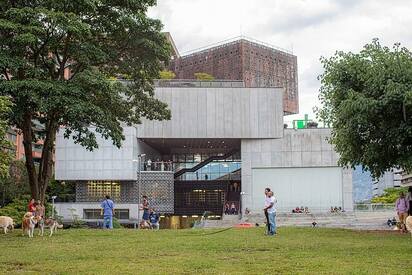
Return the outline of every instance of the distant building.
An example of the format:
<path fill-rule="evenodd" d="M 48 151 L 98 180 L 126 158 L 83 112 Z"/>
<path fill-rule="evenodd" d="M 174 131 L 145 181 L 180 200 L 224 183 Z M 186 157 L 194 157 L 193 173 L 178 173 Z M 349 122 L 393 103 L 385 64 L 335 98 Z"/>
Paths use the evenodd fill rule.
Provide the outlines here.
<path fill-rule="evenodd" d="M 9 128 L 8 132 L 7 133 L 7 139 L 12 143 L 13 147 L 12 151 L 13 151 L 15 161 L 16 160 L 21 160 L 25 159 L 25 152 L 23 142 L 23 135 L 18 129 L 14 128 Z M 39 163 L 40 162 L 43 146 L 43 140 L 38 140 L 38 141 L 32 144 L 32 155 L 35 163 Z M 33 122 L 34 126 L 34 131 L 39 131 L 43 129 L 43 126 L 39 123 L 35 121 Z"/>
<path fill-rule="evenodd" d="M 385 189 L 389 188 L 393 188 L 400 187 L 401 185 L 400 175 L 398 170 L 396 169 L 391 169 L 391 170 L 384 173 L 379 179 L 375 179 L 373 183 L 373 195 L 374 197 L 379 196 L 383 194 Z"/>
<path fill-rule="evenodd" d="M 367 202 L 370 201 L 373 196 L 373 184 L 374 182 L 372 177 L 369 171 L 362 171 L 362 166 L 358 166 L 353 170 L 352 174 L 353 188 L 353 194 L 354 202 L 357 203 Z"/>
<path fill-rule="evenodd" d="M 223 80 L 242 80 L 246 87 L 277 87 L 284 88 L 283 97 L 283 108 L 284 114 L 297 114 L 299 109 L 298 102 L 298 86 L 297 63 L 297 57 L 287 50 L 278 48 L 265 43 L 241 36 L 233 39 L 187 53 L 179 56 L 173 42 L 170 37 L 171 44 L 175 53 L 173 54 L 169 69 L 175 72 L 177 79 L 195 79 L 194 74 L 198 72 L 208 73 L 216 79 Z"/>

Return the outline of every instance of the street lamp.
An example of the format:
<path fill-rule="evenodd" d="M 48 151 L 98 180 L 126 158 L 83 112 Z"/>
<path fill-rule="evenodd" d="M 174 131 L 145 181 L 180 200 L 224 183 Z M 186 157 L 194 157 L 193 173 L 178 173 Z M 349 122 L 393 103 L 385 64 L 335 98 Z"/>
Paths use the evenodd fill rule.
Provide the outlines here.
<path fill-rule="evenodd" d="M 57 197 L 58 196 L 52 196 L 52 219 L 54 219 L 54 213 L 55 203 L 54 202 Z"/>
<path fill-rule="evenodd" d="M 243 217 L 242 204 L 243 196 L 247 193 L 243 192 L 240 192 L 240 202 L 239 209 L 240 219 L 241 221 Z"/>
<path fill-rule="evenodd" d="M 146 154 L 139 154 L 137 155 L 138 159 L 137 160 L 133 160 L 133 162 L 137 162 L 138 168 L 137 173 L 138 171 L 138 228 L 140 225 L 140 201 L 141 179 L 141 163 L 142 158 L 146 156 Z"/>

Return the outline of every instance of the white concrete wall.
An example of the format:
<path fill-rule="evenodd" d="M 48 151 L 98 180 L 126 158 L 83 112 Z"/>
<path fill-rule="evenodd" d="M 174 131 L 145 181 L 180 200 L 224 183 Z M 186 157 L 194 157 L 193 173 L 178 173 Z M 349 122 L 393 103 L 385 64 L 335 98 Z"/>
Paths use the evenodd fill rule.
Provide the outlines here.
<path fill-rule="evenodd" d="M 63 130 L 59 131 L 56 141 L 56 151 L 55 174 L 57 180 L 136 180 L 137 163 L 131 161 L 137 158 L 138 150 L 136 134 L 136 129 L 133 127 L 125 127 L 124 130 L 125 139 L 122 143 L 122 147 L 118 148 L 113 145 L 111 140 L 107 140 L 103 138 L 96 132 L 96 136 L 99 148 L 91 152 L 77 143 L 76 145 L 72 139 L 65 139 L 63 136 Z"/>
<path fill-rule="evenodd" d="M 329 142 L 325 139 L 330 136 L 330 129 L 320 129 L 302 129 L 298 130 L 290 129 L 285 129 L 283 138 L 277 139 L 242 139 L 241 144 L 242 172 L 242 190 L 245 194 L 242 199 L 242 208 L 248 207 L 252 207 L 253 201 L 251 194 L 260 192 L 261 194 L 263 190 L 256 190 L 252 178 L 252 169 L 257 168 L 303 167 L 337 167 L 338 156 Z M 342 198 L 345 209 L 350 212 L 353 208 L 352 191 L 352 175 L 351 170 L 342 169 Z M 256 211 L 261 211 L 261 207 L 254 209 Z"/>
<path fill-rule="evenodd" d="M 141 125 L 137 126 L 138 137 L 143 138 L 280 138 L 283 133 L 282 89 L 276 88 L 173 88 L 156 88 L 155 93 L 156 97 L 167 104 L 171 111 L 172 119 L 168 121 L 157 121 L 143 120 Z"/>
<path fill-rule="evenodd" d="M 84 219 L 83 213 L 83 209 L 101 209 L 100 204 L 102 203 L 92 202 L 88 203 L 55 203 L 55 208 L 57 215 L 62 216 L 64 220 L 72 220 L 72 214 L 77 215 L 79 219 Z M 115 203 L 115 209 L 129 209 L 129 218 L 132 220 L 138 220 L 138 204 L 120 204 Z M 74 208 L 74 211 L 70 210 Z"/>

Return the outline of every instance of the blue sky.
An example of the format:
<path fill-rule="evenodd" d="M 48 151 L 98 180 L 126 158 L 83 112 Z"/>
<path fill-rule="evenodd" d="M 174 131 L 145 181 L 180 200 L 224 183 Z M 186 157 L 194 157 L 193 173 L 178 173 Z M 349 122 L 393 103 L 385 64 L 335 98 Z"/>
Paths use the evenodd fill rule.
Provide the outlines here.
<path fill-rule="evenodd" d="M 240 35 L 245 35 L 292 51 L 298 58 L 299 95 L 300 99 L 300 115 L 286 117 L 285 120 L 291 120 L 307 113 L 313 118 L 312 107 L 319 106 L 318 93 L 320 84 L 316 77 L 322 72 L 322 67 L 319 61 L 320 56 L 331 56 L 336 50 L 353 51 L 359 51 L 363 45 L 369 42 L 374 38 L 379 38 L 382 44 L 390 46 L 397 42 L 408 48 L 412 48 L 412 0 L 406 0 L 296 0 L 158 0 L 158 6 L 149 10 L 149 16 L 160 19 L 164 25 L 164 30 L 171 32 L 179 51 L 183 52 L 198 48 Z"/>

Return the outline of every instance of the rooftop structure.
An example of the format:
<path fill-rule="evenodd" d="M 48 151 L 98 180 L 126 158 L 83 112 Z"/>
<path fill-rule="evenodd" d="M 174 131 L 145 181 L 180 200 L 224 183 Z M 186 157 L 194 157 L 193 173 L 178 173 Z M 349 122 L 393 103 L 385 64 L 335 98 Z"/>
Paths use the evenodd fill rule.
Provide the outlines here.
<path fill-rule="evenodd" d="M 198 72 L 208 73 L 217 79 L 234 80 L 243 80 L 246 87 L 281 87 L 284 89 L 283 96 L 283 110 L 285 114 L 291 114 L 298 113 L 299 108 L 298 103 L 297 57 L 293 55 L 290 51 L 273 46 L 244 36 L 240 36 L 229 40 L 222 41 L 222 42 L 181 54 L 179 58 L 172 59 L 169 68 L 174 71 L 177 79 L 195 79 L 194 74 Z"/>

